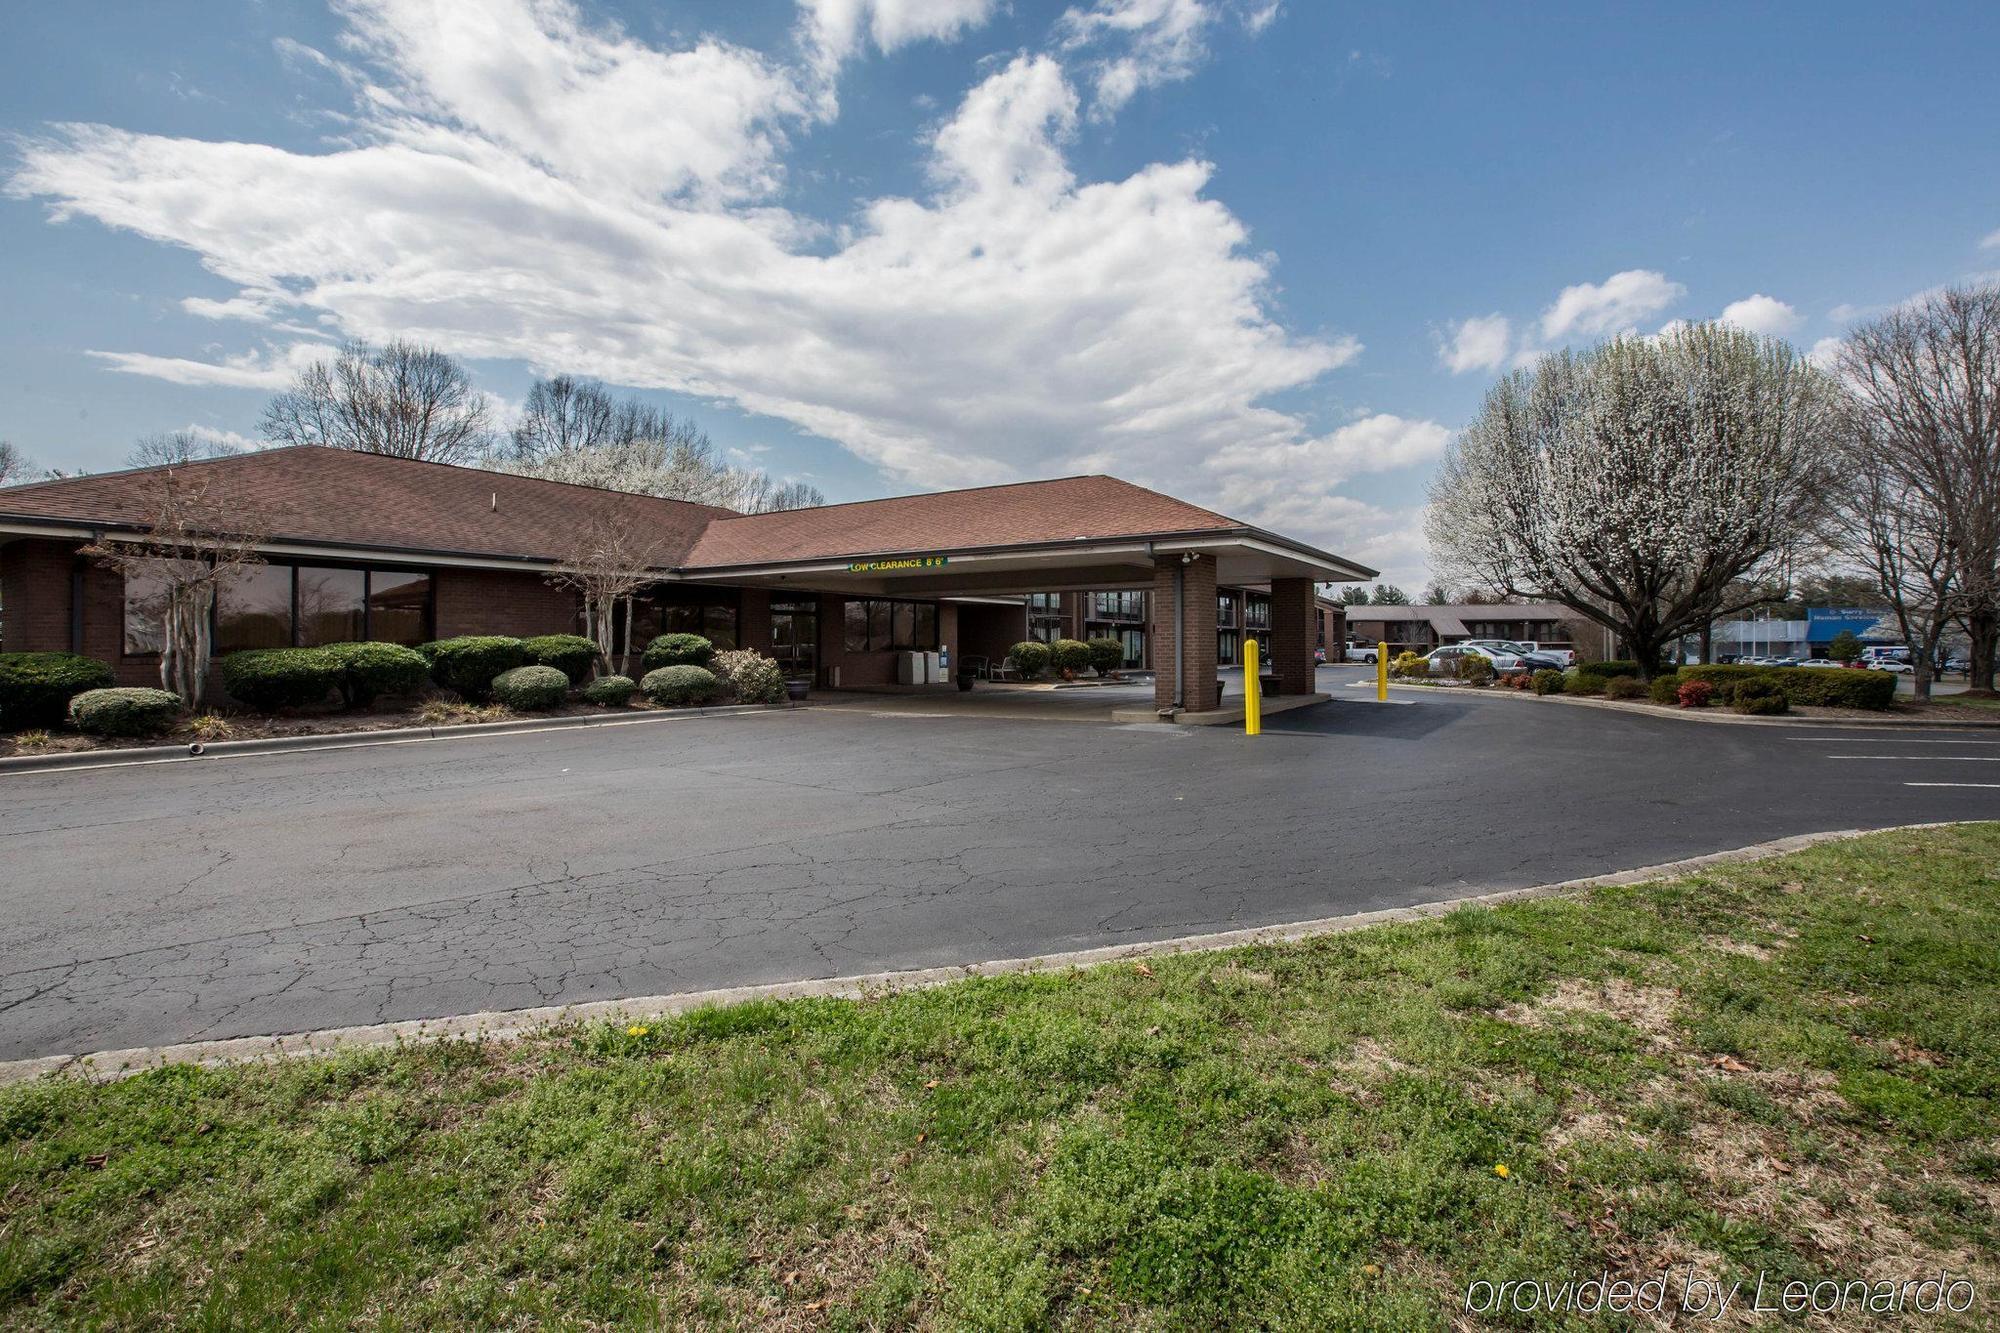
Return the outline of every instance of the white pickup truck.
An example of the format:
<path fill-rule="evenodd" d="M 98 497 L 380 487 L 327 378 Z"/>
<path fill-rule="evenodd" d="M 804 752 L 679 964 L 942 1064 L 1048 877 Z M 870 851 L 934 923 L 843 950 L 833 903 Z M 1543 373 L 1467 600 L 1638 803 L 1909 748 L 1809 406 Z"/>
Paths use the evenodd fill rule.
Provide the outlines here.
<path fill-rule="evenodd" d="M 1356 641 L 1349 641 L 1344 648 L 1343 658 L 1346 662 L 1374 664 L 1377 660 L 1378 652 L 1378 644 L 1366 644 Z"/>

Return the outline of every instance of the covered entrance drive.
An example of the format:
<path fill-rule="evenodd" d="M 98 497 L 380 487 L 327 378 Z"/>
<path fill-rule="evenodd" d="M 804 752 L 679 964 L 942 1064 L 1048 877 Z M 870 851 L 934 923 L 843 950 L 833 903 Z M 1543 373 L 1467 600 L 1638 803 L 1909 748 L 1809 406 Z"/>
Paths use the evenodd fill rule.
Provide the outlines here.
<path fill-rule="evenodd" d="M 1012 643 L 1029 638 L 1029 596 L 1076 590 L 1149 592 L 1153 710 L 1178 715 L 1213 713 L 1219 709 L 1218 589 L 1226 587 L 1268 592 L 1269 621 L 1266 690 L 1277 695 L 1306 695 L 1314 691 L 1316 623 L 1313 592 L 1316 582 L 1361 580 L 1375 572 L 1341 558 L 1107 478 L 1076 478 L 1069 483 L 1103 482 L 1202 517 L 1207 526 L 1112 536 L 1084 535 L 968 545 L 963 528 L 978 528 L 977 515 L 960 524 L 922 522 L 923 514 L 906 514 L 906 537 L 935 536 L 935 543 L 827 551 L 826 555 L 737 562 L 685 577 L 764 591 L 775 612 L 815 601 L 820 684 L 841 689 L 889 683 L 893 678 L 861 661 L 874 653 L 940 647 L 955 661 L 971 653 L 998 661 Z M 950 501 L 962 507 L 975 498 L 1031 488 L 1010 487 L 786 514 L 799 528 L 843 510 Z M 812 535 L 795 531 L 785 534 L 794 551 Z M 927 636 L 925 617 L 935 614 L 935 632 Z M 910 644 L 897 637 L 906 625 Z"/>

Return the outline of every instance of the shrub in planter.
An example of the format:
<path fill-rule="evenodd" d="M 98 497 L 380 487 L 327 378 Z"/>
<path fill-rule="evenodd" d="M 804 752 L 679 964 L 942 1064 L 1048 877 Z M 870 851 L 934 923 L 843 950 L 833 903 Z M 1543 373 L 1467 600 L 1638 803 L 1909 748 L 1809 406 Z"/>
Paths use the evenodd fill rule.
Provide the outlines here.
<path fill-rule="evenodd" d="M 1714 691 L 1712 686 L 1707 681 L 1696 679 L 1683 681 L 1677 691 L 1677 701 L 1682 708 L 1699 708 L 1707 706 Z"/>
<path fill-rule="evenodd" d="M 1606 682 L 1604 688 L 1605 697 L 1612 700 L 1629 701 L 1645 697 L 1648 692 L 1647 687 L 1634 676 L 1617 676 Z"/>
<path fill-rule="evenodd" d="M 1023 678 L 1032 679 L 1040 675 L 1048 666 L 1051 655 L 1049 644 L 1031 640 L 1017 643 L 1010 648 L 1008 655 L 1012 657 Z"/>
<path fill-rule="evenodd" d="M 337 671 L 336 683 L 345 705 L 351 708 L 368 706 L 381 696 L 413 695 L 419 692 L 428 678 L 430 667 L 422 653 L 401 645 L 377 642 L 352 642 L 328 645 L 318 650 L 333 662 Z"/>
<path fill-rule="evenodd" d="M 65 652 L 25 652 L 21 653 L 0 653 L 0 728 L 10 729 L 53 726 L 65 719 L 70 699 L 85 691 L 110 687 L 116 682 L 112 667 L 98 660 Z"/>
<path fill-rule="evenodd" d="M 1495 669 L 1491 659 L 1479 653 L 1469 652 L 1458 658 L 1456 670 L 1458 679 L 1462 682 L 1474 685 L 1487 685 L 1494 679 Z"/>
<path fill-rule="evenodd" d="M 619 674 L 597 678 L 582 688 L 582 694 L 585 701 L 598 706 L 620 708 L 627 706 L 639 686 L 630 678 Z"/>
<path fill-rule="evenodd" d="M 1579 671 L 1574 674 L 1566 674 L 1562 690 L 1567 695 L 1585 697 L 1600 695 L 1604 692 L 1606 681 L 1602 678 Z"/>
<path fill-rule="evenodd" d="M 502 673 L 527 663 L 527 655 L 521 640 L 503 636 L 462 636 L 423 644 L 419 650 L 429 662 L 433 680 L 442 687 L 455 691 L 468 701 L 486 699 L 493 680 Z"/>
<path fill-rule="evenodd" d="M 83 691 L 69 701 L 69 720 L 77 730 L 96 736 L 141 736 L 155 734 L 170 727 L 183 710 L 180 696 L 163 690 L 147 688 L 106 688 Z"/>
<path fill-rule="evenodd" d="M 1052 667 L 1067 679 L 1090 666 L 1092 661 L 1091 651 L 1087 644 L 1073 639 L 1058 639 L 1049 646 L 1049 661 Z"/>
<path fill-rule="evenodd" d="M 1563 692 L 1565 679 L 1562 671 L 1550 668 L 1535 670 L 1531 679 L 1534 692 L 1539 696 L 1550 696 Z"/>
<path fill-rule="evenodd" d="M 1813 705 L 1878 710 L 1888 709 L 1893 704 L 1896 694 L 1896 676 L 1884 671 L 1860 670 L 1807 670 L 1790 669 L 1774 672 L 1789 702 L 1795 706 Z"/>
<path fill-rule="evenodd" d="M 1677 671 L 1669 671 L 1655 677 L 1648 688 L 1648 693 L 1652 702 L 1663 704 L 1677 703 L 1679 687 L 1683 681 Z"/>
<path fill-rule="evenodd" d="M 1788 711 L 1789 705 L 1782 687 L 1775 681 L 1756 679 L 1746 679 L 1738 682 L 1733 692 L 1732 705 L 1736 712 L 1752 715 L 1778 715 Z"/>
<path fill-rule="evenodd" d="M 1412 679 L 1420 679 L 1427 676 L 1429 667 L 1425 656 L 1406 650 L 1397 655 L 1390 664 L 1389 669 L 1391 675 L 1399 678 Z"/>
<path fill-rule="evenodd" d="M 706 668 L 714 658 L 716 651 L 712 642 L 703 636 L 687 633 L 670 633 L 655 638 L 647 646 L 642 656 L 642 665 L 649 671 L 664 667 L 684 665 Z"/>
<path fill-rule="evenodd" d="M 713 698 L 718 688 L 716 677 L 705 668 L 687 664 L 680 664 L 658 668 L 647 673 L 640 682 L 640 689 L 655 703 L 669 708 L 698 705 Z"/>
<path fill-rule="evenodd" d="M 1603 661 L 1579 663 L 1574 669 L 1578 675 L 1593 677 L 1601 684 L 1619 676 L 1639 676 L 1641 664 L 1632 660 L 1613 659 Z"/>
<path fill-rule="evenodd" d="M 713 670 L 720 683 L 738 702 L 747 703 L 772 704 L 785 702 L 786 693 L 782 669 L 777 662 L 754 651 L 745 649 L 721 653 L 714 659 Z"/>
<path fill-rule="evenodd" d="M 570 683 L 567 675 L 556 667 L 531 664 L 514 668 L 502 673 L 491 681 L 490 692 L 495 701 L 510 708 L 523 711 L 539 711 L 559 706 L 566 700 Z"/>
<path fill-rule="evenodd" d="M 553 634 L 531 637 L 521 641 L 529 663 L 547 666 L 563 671 L 571 685 L 580 685 L 588 678 L 597 660 L 597 648 L 594 640 L 573 634 Z"/>
<path fill-rule="evenodd" d="M 1098 637 L 1087 640 L 1086 644 L 1090 657 L 1090 664 L 1101 677 L 1123 668 L 1125 657 L 1124 644 L 1120 639 L 1109 637 Z"/>
<path fill-rule="evenodd" d="M 322 704 L 338 685 L 341 672 L 337 658 L 319 647 L 238 651 L 221 658 L 221 679 L 229 696 L 260 712 Z"/>

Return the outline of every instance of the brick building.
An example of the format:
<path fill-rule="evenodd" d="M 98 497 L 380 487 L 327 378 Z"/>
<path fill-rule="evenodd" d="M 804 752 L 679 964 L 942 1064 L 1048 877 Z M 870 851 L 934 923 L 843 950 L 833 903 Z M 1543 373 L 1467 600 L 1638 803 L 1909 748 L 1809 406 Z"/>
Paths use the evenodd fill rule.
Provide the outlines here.
<path fill-rule="evenodd" d="M 635 602 L 632 642 L 681 629 L 766 653 L 828 688 L 893 684 L 899 655 L 915 650 L 994 659 L 1072 610 L 1075 638 L 1111 634 L 1126 639 L 1129 657 L 1155 669 L 1158 705 L 1198 712 L 1215 707 L 1215 667 L 1238 659 L 1244 635 L 1262 638 L 1281 692 L 1310 692 L 1314 641 L 1327 630 L 1314 582 L 1372 578 L 1376 571 L 1186 502 L 1106 476 L 1083 476 L 754 515 L 475 469 L 300 446 L 178 465 L 181 480 L 257 519 L 263 559 L 223 590 L 213 616 L 216 655 L 240 649 L 371 639 L 409 643 L 469 633 L 525 635 L 579 630 L 577 597 L 547 578 L 592 518 L 615 519 L 656 539 L 655 584 Z M 78 553 L 87 544 L 146 532 L 167 469 L 149 468 L 0 489 L 0 651 L 73 650 L 110 662 L 126 683 L 157 680 L 160 588 L 142 573 L 125 577 Z"/>

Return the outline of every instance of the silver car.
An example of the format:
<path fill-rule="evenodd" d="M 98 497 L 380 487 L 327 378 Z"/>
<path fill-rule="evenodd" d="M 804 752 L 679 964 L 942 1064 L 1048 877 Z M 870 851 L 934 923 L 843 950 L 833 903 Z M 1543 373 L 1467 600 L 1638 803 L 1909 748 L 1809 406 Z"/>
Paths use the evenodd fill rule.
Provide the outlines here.
<path fill-rule="evenodd" d="M 1534 669 L 1527 659 L 1520 655 L 1495 648 L 1463 643 L 1438 647 L 1426 656 L 1426 674 L 1431 677 L 1458 678 L 1459 664 L 1465 657 L 1484 657 L 1490 662 L 1496 675 Z"/>

